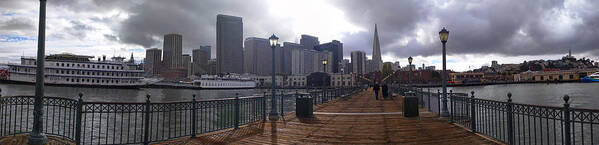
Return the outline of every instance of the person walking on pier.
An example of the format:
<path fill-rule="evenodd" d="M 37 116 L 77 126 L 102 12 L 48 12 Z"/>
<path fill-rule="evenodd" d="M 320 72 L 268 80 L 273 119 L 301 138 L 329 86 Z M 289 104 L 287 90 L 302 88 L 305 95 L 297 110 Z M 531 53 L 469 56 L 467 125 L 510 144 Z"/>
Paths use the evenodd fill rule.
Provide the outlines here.
<path fill-rule="evenodd" d="M 383 99 L 386 100 L 388 96 L 388 87 L 386 83 L 385 82 L 382 86 L 382 90 L 381 88 Z"/>
<path fill-rule="evenodd" d="M 374 86 L 373 84 L 373 89 L 375 96 L 376 100 L 378 100 L 378 96 L 380 87 L 378 83 L 375 82 Z"/>

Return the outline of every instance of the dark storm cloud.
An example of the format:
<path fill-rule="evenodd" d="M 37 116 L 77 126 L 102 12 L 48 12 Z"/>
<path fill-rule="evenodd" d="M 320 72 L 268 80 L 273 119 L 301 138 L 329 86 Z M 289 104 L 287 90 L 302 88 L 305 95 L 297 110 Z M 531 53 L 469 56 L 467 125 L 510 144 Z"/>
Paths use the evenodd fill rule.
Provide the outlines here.
<path fill-rule="evenodd" d="M 271 33 L 276 33 L 282 38 L 290 38 L 292 41 L 295 36 L 285 27 L 284 23 L 272 23 L 278 21 L 266 18 L 268 14 L 265 1 L 252 1 L 221 0 L 217 1 L 156 1 L 144 3 L 131 9 L 131 16 L 123 22 L 120 28 L 117 32 L 121 42 L 132 44 L 138 44 L 147 48 L 154 47 L 162 47 L 161 42 L 164 34 L 173 33 L 178 33 L 183 35 L 183 44 L 184 52 L 190 52 L 189 48 L 199 48 L 200 45 L 215 45 L 216 30 L 216 15 L 219 14 L 238 16 L 243 18 L 244 32 L 244 37 L 249 37 L 253 36 L 266 38 Z"/>
<path fill-rule="evenodd" d="M 358 33 L 345 38 L 344 43 L 363 50 L 371 54 L 373 30 L 373 23 L 377 23 L 379 27 L 379 34 L 383 53 L 390 52 L 403 57 L 418 55 L 428 56 L 440 54 L 440 44 L 438 40 L 438 32 L 444 25 L 450 30 L 450 39 L 448 43 L 448 52 L 456 54 L 487 54 L 491 53 L 503 55 L 527 55 L 564 54 L 568 49 L 580 53 L 586 52 L 597 53 L 596 49 L 599 43 L 596 39 L 599 35 L 599 14 L 596 8 L 599 2 L 595 1 L 587 1 L 584 8 L 566 8 L 563 0 L 533 0 L 529 1 L 509 0 L 501 1 L 443 1 L 448 3 L 449 7 L 445 9 L 436 8 L 430 1 L 339 1 L 341 7 L 348 15 L 352 21 L 363 27 L 369 28 L 368 33 Z M 419 44 L 413 40 L 405 46 L 392 45 L 404 36 L 414 37 L 414 31 L 418 24 L 425 24 L 432 23 L 434 19 L 439 21 L 439 27 L 425 33 L 435 36 L 435 43 Z M 582 19 L 582 24 L 574 24 L 565 31 L 572 31 L 562 34 L 555 23 L 564 22 L 557 17 L 564 11 L 571 11 L 565 16 Z M 364 38 L 370 39 L 365 42 Z"/>

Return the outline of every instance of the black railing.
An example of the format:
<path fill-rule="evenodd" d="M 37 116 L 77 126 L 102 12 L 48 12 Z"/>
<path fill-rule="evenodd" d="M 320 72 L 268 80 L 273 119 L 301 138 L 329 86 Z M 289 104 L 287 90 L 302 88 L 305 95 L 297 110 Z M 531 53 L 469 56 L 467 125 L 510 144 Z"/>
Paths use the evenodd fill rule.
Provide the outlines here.
<path fill-rule="evenodd" d="M 44 97 L 44 134 L 61 137 L 79 144 L 146 144 L 184 137 L 194 137 L 199 134 L 228 129 L 236 129 L 242 125 L 265 120 L 270 105 L 265 105 L 270 98 L 266 94 L 262 96 L 240 97 L 197 101 L 194 94 L 192 101 L 182 102 L 152 103 L 148 95 L 145 103 L 95 102 L 83 102 L 83 94 L 79 94 L 79 99 L 73 99 L 54 97 Z M 30 132 L 33 125 L 33 96 L 14 96 L 4 97 L 0 96 L 0 139 L 2 138 Z M 337 88 L 313 90 L 308 91 L 311 96 L 315 98 L 315 104 L 321 104 L 339 97 L 348 95 L 356 92 L 361 89 L 353 88 Z M 280 104 L 280 110 L 282 115 L 295 110 L 295 99 L 290 99 L 301 95 L 296 92 L 281 92 L 280 97 L 276 97 Z"/>
<path fill-rule="evenodd" d="M 564 102 L 562 107 L 536 105 L 517 103 L 512 102 L 512 94 L 508 92 L 506 101 L 499 101 L 476 98 L 474 91 L 469 94 L 463 93 L 448 93 L 448 103 L 450 115 L 449 120 L 451 122 L 469 129 L 473 132 L 479 133 L 507 144 L 542 144 L 546 145 L 559 144 L 599 144 L 599 110 L 589 109 L 571 108 L 569 102 L 569 96 L 563 96 Z M 410 89 L 406 88 L 397 88 L 401 91 L 411 91 L 416 92 L 417 96 L 421 96 L 428 97 L 427 94 L 434 94 L 431 96 L 440 96 L 435 93 L 415 88 Z M 432 100 L 424 99 L 422 104 L 427 104 L 433 102 L 441 102 L 436 98 Z M 437 112 L 432 109 L 433 112 Z"/>

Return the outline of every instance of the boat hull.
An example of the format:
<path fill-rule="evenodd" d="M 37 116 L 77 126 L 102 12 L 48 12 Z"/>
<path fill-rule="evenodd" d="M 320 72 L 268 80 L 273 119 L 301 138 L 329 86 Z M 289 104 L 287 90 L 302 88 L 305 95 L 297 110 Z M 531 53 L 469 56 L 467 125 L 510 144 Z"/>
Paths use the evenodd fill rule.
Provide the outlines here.
<path fill-rule="evenodd" d="M 581 82 L 589 83 L 594 82 L 599 82 L 599 79 L 595 79 L 587 77 L 585 77 L 581 79 Z"/>

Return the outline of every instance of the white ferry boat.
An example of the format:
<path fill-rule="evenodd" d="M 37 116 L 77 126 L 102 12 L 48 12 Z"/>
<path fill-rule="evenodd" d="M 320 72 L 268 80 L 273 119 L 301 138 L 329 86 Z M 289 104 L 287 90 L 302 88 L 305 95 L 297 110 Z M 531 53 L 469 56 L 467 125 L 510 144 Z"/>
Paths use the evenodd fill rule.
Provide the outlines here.
<path fill-rule="evenodd" d="M 45 84 L 52 85 L 85 86 L 92 87 L 100 86 L 99 87 L 137 88 L 144 85 L 143 78 L 144 71 L 139 69 L 137 65 L 134 63 L 133 58 L 127 62 L 123 62 L 124 58 L 122 57 L 114 57 L 109 62 L 104 55 L 96 61 L 91 59 L 95 57 L 91 56 L 77 55 L 72 54 L 65 53 L 61 54 L 48 55 L 45 59 Z M 8 64 L 9 80 L 18 83 L 35 83 L 36 65 L 36 58 L 31 58 L 21 57 L 21 64 Z"/>
<path fill-rule="evenodd" d="M 256 83 L 255 81 L 248 78 L 243 78 L 237 75 L 227 75 L 223 77 L 221 77 L 210 75 L 203 75 L 199 78 L 197 78 L 193 80 L 193 85 L 198 86 L 203 89 L 249 89 L 254 88 L 256 87 Z"/>

